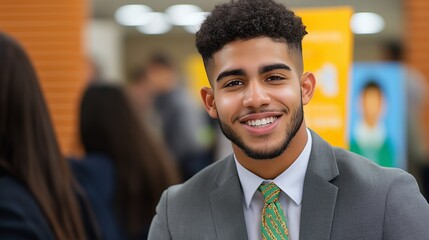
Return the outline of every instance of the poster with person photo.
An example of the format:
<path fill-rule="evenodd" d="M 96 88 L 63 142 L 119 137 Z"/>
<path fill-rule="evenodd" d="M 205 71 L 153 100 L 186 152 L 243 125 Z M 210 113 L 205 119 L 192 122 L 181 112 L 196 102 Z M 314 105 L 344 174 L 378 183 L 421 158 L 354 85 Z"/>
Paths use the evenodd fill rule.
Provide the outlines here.
<path fill-rule="evenodd" d="M 352 80 L 350 84 L 349 123 L 349 142 L 350 150 L 367 158 L 382 166 L 406 169 L 406 109 L 405 72 L 401 64 L 395 63 L 354 63 L 352 73 Z"/>

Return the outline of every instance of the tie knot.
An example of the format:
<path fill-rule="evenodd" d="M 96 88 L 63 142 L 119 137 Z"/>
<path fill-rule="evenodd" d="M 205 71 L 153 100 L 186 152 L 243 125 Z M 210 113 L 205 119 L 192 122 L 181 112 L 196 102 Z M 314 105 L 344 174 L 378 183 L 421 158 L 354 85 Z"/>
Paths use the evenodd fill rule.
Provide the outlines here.
<path fill-rule="evenodd" d="M 258 189 L 262 194 L 264 198 L 265 203 L 268 204 L 278 201 L 281 190 L 279 188 L 275 183 L 272 182 L 268 184 L 261 184 L 259 188 Z"/>

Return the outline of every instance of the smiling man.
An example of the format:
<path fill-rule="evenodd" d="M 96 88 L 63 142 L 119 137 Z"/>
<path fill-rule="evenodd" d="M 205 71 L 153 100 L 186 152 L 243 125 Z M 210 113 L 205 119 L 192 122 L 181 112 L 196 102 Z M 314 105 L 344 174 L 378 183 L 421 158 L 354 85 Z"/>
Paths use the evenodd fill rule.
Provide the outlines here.
<path fill-rule="evenodd" d="M 301 42 L 306 32 L 305 27 L 299 17 L 282 5 L 270 0 L 240 0 L 216 6 L 197 34 L 196 45 L 203 59 L 211 87 L 201 89 L 202 98 L 210 117 L 218 119 L 223 132 L 231 141 L 234 153 L 203 170 L 184 184 L 172 187 L 165 191 L 157 208 L 157 214 L 153 220 L 148 239 L 310 239 L 429 239 L 429 206 L 420 193 L 413 177 L 402 170 L 382 168 L 359 156 L 342 149 L 332 147 L 315 133 L 306 128 L 302 106 L 309 103 L 313 95 L 316 82 L 314 74 L 303 71 Z"/>

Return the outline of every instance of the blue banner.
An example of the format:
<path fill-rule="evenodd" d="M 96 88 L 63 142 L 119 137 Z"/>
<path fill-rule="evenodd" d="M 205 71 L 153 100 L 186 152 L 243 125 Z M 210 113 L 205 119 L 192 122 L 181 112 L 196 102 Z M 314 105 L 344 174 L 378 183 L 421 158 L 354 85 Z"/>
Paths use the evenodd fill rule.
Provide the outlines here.
<path fill-rule="evenodd" d="M 407 167 L 406 160 L 406 95 L 405 72 L 403 66 L 398 63 L 354 63 L 352 73 L 352 81 L 350 85 L 349 118 L 349 142 L 350 150 L 367 158 L 375 162 L 380 165 L 390 167 L 398 167 L 404 169 Z"/>

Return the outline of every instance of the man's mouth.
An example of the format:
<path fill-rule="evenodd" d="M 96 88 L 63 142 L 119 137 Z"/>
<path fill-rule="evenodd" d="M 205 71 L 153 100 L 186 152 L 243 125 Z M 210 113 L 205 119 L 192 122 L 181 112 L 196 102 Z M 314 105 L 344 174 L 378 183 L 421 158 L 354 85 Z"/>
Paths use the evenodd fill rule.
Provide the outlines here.
<path fill-rule="evenodd" d="M 248 126 L 255 127 L 264 127 L 270 125 L 278 119 L 278 117 L 268 117 L 266 118 L 259 119 L 253 120 L 249 120 L 244 123 L 248 125 Z"/>

